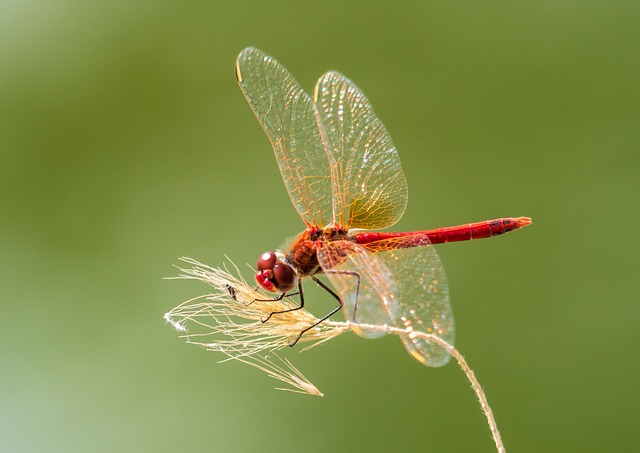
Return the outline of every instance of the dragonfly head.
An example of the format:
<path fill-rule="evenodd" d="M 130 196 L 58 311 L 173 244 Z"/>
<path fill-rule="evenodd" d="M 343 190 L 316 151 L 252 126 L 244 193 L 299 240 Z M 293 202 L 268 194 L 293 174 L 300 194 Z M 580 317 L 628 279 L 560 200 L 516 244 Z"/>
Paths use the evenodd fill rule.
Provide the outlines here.
<path fill-rule="evenodd" d="M 264 252 L 257 261 L 257 272 L 255 277 L 258 284 L 264 289 L 271 292 L 279 291 L 284 293 L 292 290 L 295 286 L 297 279 L 296 274 L 292 266 L 282 260 L 284 257 L 274 252 Z"/>

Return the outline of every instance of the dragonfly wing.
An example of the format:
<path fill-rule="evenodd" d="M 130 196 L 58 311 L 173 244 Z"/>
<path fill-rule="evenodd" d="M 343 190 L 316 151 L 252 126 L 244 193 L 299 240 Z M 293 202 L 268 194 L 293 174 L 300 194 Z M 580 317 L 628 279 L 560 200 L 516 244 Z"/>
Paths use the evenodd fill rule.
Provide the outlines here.
<path fill-rule="evenodd" d="M 294 206 L 307 225 L 325 226 L 331 218 L 331 191 L 329 167 L 316 120 L 314 114 L 313 101 L 289 72 L 281 64 L 258 49 L 248 47 L 239 54 L 236 64 L 236 73 L 239 85 L 252 109 L 272 144 L 284 183 Z"/>
<path fill-rule="evenodd" d="M 394 325 L 397 314 L 396 286 L 389 269 L 374 254 L 370 253 L 362 246 L 350 241 L 333 241 L 325 243 L 318 251 L 318 260 L 323 270 L 343 303 L 343 311 L 346 320 L 354 324 L 353 329 L 357 334 L 366 338 L 376 338 L 386 335 L 389 327 Z"/>
<path fill-rule="evenodd" d="M 408 194 L 406 181 L 397 151 L 388 132 L 383 124 L 378 118 L 368 100 L 356 85 L 346 77 L 336 72 L 328 72 L 319 79 L 315 87 L 314 98 L 318 123 L 329 162 L 332 185 L 333 219 L 338 224 L 352 228 L 379 229 L 388 227 L 396 223 L 405 211 Z"/>
<path fill-rule="evenodd" d="M 340 250 L 332 251 L 333 246 L 322 251 L 321 265 L 345 302 L 345 308 L 352 308 L 345 313 L 348 319 L 355 303 L 353 283 L 345 280 L 345 275 L 332 273 L 332 269 L 347 269 L 360 275 L 361 295 L 363 287 L 366 298 L 358 297 L 355 322 L 384 321 L 383 313 L 387 315 L 391 326 L 435 335 L 453 345 L 454 339 L 454 321 L 449 299 L 448 283 L 444 269 L 434 247 L 424 238 L 420 244 L 405 238 L 395 238 L 375 242 L 364 246 L 352 244 L 346 254 Z M 429 366 L 442 366 L 448 362 L 450 355 L 444 348 L 413 333 L 399 336 L 407 350 L 417 361 Z M 371 313 L 370 319 L 360 319 L 361 312 L 367 316 Z"/>
<path fill-rule="evenodd" d="M 395 325 L 400 328 L 435 335 L 453 345 L 455 333 L 453 313 L 450 304 L 448 282 L 443 265 L 435 249 L 430 243 L 427 237 L 416 237 L 406 236 L 369 243 L 365 246 L 370 253 L 374 252 L 381 262 L 385 264 L 392 274 L 397 286 L 398 310 Z M 441 366 L 446 364 L 450 358 L 450 354 L 442 347 L 414 334 L 400 335 L 400 337 L 407 350 L 415 359 L 428 366 Z"/>

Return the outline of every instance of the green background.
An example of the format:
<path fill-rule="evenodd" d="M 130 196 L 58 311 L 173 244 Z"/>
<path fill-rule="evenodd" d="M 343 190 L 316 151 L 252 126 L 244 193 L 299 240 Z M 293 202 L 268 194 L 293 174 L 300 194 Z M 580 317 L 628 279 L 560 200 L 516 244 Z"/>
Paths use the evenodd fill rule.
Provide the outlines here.
<path fill-rule="evenodd" d="M 235 83 L 234 57 L 247 45 L 257 46 L 281 61 L 309 91 L 324 70 L 339 69 L 361 87 L 390 131 L 399 150 L 410 188 L 409 207 L 397 230 L 432 228 L 504 216 L 531 215 L 534 226 L 499 238 L 437 247 L 448 273 L 457 328 L 457 344 L 485 388 L 508 451 L 629 451 L 638 444 L 639 391 L 638 198 L 640 127 L 640 3 L 634 1 L 450 2 L 303 2 L 102 1 L 0 1 L 0 450 L 10 452 L 163 451 L 495 451 L 472 390 L 454 362 L 440 369 L 425 368 L 410 358 L 396 338 L 366 341 L 349 333 L 303 355 L 288 350 L 288 358 L 327 395 L 323 399 L 274 391 L 275 380 L 239 363 L 218 364 L 219 355 L 184 343 L 161 316 L 183 300 L 209 291 L 202 283 L 162 280 L 177 273 L 178 256 L 189 256 L 217 267 L 227 253 L 237 264 L 254 263 L 257 256 L 303 228 L 288 199 L 267 140 Z M 323 314 L 332 304 L 324 295 L 309 302 L 312 313 Z"/>

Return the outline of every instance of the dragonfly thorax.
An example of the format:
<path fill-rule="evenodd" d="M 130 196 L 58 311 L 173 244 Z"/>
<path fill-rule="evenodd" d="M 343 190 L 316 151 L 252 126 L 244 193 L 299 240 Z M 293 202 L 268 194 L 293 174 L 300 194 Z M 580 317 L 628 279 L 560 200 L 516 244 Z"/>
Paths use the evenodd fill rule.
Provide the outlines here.
<path fill-rule="evenodd" d="M 347 230 L 337 225 L 333 225 L 325 228 L 311 227 L 302 232 L 290 245 L 285 261 L 291 265 L 299 276 L 313 275 L 322 271 L 318 259 L 317 252 L 325 242 L 351 239 Z"/>
<path fill-rule="evenodd" d="M 282 292 L 287 292 L 294 288 L 297 281 L 296 273 L 291 265 L 289 264 L 281 253 L 271 252 L 264 252 L 257 261 L 257 272 L 255 277 L 258 284 L 264 289 L 271 292 L 281 291 Z"/>

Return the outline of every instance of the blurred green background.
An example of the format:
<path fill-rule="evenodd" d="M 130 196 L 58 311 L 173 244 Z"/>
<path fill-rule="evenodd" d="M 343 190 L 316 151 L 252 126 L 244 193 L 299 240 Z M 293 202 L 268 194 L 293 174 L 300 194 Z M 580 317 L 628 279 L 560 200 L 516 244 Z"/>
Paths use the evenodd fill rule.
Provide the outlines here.
<path fill-rule="evenodd" d="M 101 1 L 0 1 L 0 301 L 0 450 L 10 452 L 163 451 L 495 451 L 474 394 L 454 362 L 441 369 L 427 369 L 410 358 L 396 338 L 367 341 L 348 333 L 304 355 L 290 350 L 287 355 L 326 395 L 323 399 L 274 391 L 275 381 L 240 363 L 217 364 L 221 356 L 183 343 L 161 316 L 180 302 L 209 290 L 204 284 L 162 280 L 175 274 L 180 255 L 218 266 L 226 254 L 242 266 L 303 228 L 287 197 L 268 142 L 235 83 L 233 59 L 245 46 L 255 45 L 281 61 L 309 91 L 322 71 L 335 68 L 354 80 L 368 96 L 399 148 L 410 189 L 409 207 L 397 230 L 438 227 L 504 216 L 528 215 L 534 226 L 500 238 L 437 247 L 449 275 L 459 346 L 486 390 L 508 451 L 629 451 L 638 444 L 637 420 L 640 413 L 638 343 L 640 339 L 637 279 L 640 118 L 640 5 L 637 1 L 455 2 L 303 2 Z M 332 303 L 324 297 L 309 302 L 312 313 L 324 314 Z"/>

